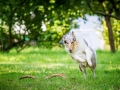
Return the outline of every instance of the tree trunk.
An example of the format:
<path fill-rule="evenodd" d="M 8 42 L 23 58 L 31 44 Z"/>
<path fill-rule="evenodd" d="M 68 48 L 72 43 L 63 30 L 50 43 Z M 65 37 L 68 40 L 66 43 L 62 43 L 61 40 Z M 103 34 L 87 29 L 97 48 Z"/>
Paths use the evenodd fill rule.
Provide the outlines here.
<path fill-rule="evenodd" d="M 8 47 L 9 51 L 12 47 L 12 23 L 10 21 L 9 28 L 9 49 Z"/>
<path fill-rule="evenodd" d="M 106 24 L 108 28 L 108 33 L 109 41 L 111 52 L 115 53 L 115 46 L 114 41 L 114 37 L 112 29 L 111 20 L 110 22 L 110 17 L 106 16 L 105 17 Z"/>
<path fill-rule="evenodd" d="M 7 50 L 8 52 L 12 47 L 12 21 L 13 15 L 12 11 L 13 13 L 12 9 L 12 5 L 9 5 L 11 13 L 10 14 L 8 23 L 9 22 L 8 24 L 9 26 L 9 44 Z"/>

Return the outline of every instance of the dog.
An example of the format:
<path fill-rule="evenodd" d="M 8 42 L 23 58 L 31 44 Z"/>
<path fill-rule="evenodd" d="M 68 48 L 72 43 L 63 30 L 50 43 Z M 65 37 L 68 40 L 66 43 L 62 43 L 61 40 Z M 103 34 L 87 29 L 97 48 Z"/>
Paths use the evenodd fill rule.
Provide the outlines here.
<path fill-rule="evenodd" d="M 85 39 L 81 38 L 83 37 L 79 35 L 76 35 L 74 31 L 71 31 L 71 32 L 63 36 L 62 40 L 63 42 L 63 46 L 64 44 L 65 49 L 68 53 L 73 59 L 74 60 L 79 64 L 79 68 L 84 74 L 85 78 L 87 77 L 86 68 L 88 67 L 92 70 L 93 76 L 94 77 L 96 77 L 95 73 L 96 65 L 96 54 L 94 50 L 90 47 L 89 46 L 87 42 L 86 43 Z"/>

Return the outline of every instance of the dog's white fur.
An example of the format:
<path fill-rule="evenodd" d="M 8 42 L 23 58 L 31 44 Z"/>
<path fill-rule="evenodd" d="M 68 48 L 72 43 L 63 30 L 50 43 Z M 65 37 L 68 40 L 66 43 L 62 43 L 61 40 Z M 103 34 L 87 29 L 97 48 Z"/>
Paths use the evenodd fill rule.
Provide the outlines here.
<path fill-rule="evenodd" d="M 72 31 L 73 32 L 69 32 L 71 33 L 65 35 L 63 38 L 63 42 L 66 50 L 70 55 L 79 65 L 80 70 L 84 73 L 85 77 L 87 77 L 86 71 L 86 67 L 88 67 L 92 70 L 94 78 L 95 76 L 96 61 L 96 54 L 94 50 L 90 47 L 89 47 L 87 43 L 81 36 L 76 34 Z"/>

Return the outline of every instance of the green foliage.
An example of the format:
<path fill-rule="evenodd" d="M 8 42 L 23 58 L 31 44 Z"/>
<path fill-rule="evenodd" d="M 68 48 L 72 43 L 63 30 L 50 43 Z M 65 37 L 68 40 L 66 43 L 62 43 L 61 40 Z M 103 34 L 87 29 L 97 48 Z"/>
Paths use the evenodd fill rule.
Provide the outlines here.
<path fill-rule="evenodd" d="M 60 0 L 62 1 L 56 0 L 21 0 L 16 2 L 15 0 L 7 0 L 6 2 L 2 1 L 0 4 L 1 6 L 0 19 L 2 23 L 0 23 L 1 34 L 5 33 L 5 30 L 7 30 L 8 36 L 6 33 L 7 37 L 4 37 L 0 36 L 1 39 L 1 46 L 4 46 L 4 45 L 2 45 L 2 40 L 4 39 L 9 40 L 5 42 L 5 46 L 7 43 L 8 43 L 9 48 L 3 48 L 3 50 L 9 49 L 7 50 L 9 50 L 16 45 L 21 47 L 21 43 L 24 47 L 24 44 L 26 33 L 29 40 L 35 39 L 33 40 L 39 41 L 41 44 L 46 42 L 47 46 L 52 46 L 50 45 L 52 44 L 48 45 L 48 41 L 50 43 L 55 43 L 59 41 L 63 34 L 69 31 L 72 20 L 73 20 L 79 16 L 83 16 L 82 13 L 84 10 L 81 11 L 80 8 L 81 1 L 77 0 L 76 1 L 66 0 Z M 20 25 L 25 25 L 25 27 L 23 30 L 24 31 L 22 34 L 17 32 L 16 34 L 15 29 L 15 24 L 16 24 L 22 29 L 22 26 Z M 41 26 L 43 21 L 46 25 L 47 26 L 47 30 L 45 31 L 42 30 Z M 14 40 L 15 38 L 20 43 L 15 43 Z M 7 28 L 2 28 L 4 27 L 9 27 Z M 10 44 L 12 47 L 9 46 Z M 19 29 L 18 31 L 20 31 Z"/>
<path fill-rule="evenodd" d="M 119 49 L 120 45 L 120 25 L 119 27 L 120 21 L 119 20 L 111 19 L 113 32 L 114 36 L 115 46 L 117 50 Z M 108 31 L 106 25 L 106 24 L 103 20 L 103 24 L 104 32 L 103 33 L 104 39 L 107 45 L 108 44 L 109 45 L 108 35 Z"/>
<path fill-rule="evenodd" d="M 72 21 L 77 18 L 80 17 L 84 19 L 86 19 L 85 16 L 85 14 L 89 14 L 91 15 L 96 14 L 100 14 L 103 16 L 107 16 L 103 14 L 111 14 L 119 17 L 120 13 L 119 15 L 120 11 L 119 12 L 120 5 L 119 0 L 112 1 L 100 0 L 90 0 L 92 1 L 86 0 L 42 0 L 18 0 L 20 1 L 12 0 L 8 0 L 4 1 L 1 1 L 0 4 L 1 8 L 0 9 L 0 33 L 1 31 L 0 39 L 0 50 L 9 50 L 14 47 L 19 46 L 19 48 L 23 47 L 26 45 L 24 44 L 26 35 L 29 39 L 29 41 L 34 39 L 35 40 L 41 44 L 44 43 L 44 45 L 46 44 L 47 46 L 56 45 L 64 33 L 68 32 L 71 28 Z M 25 25 L 25 28 L 22 30 L 24 31 L 23 33 L 15 32 L 15 27 L 16 23 L 18 25 L 20 29 L 18 31 L 23 28 L 22 27 L 21 25 Z M 43 21 L 46 24 L 47 30 L 45 31 L 44 32 L 41 27 Z M 92 4 L 92 11 L 91 9 L 88 4 L 88 3 Z M 93 12 L 92 14 L 93 9 L 98 11 L 97 13 Z M 3 40 L 6 39 L 5 43 L 3 45 Z M 3 35 L 4 34 L 8 37 L 3 37 Z M 15 41 L 17 38 L 17 44 Z M 7 45 L 7 46 L 5 49 L 4 47 Z M 118 17 L 113 17 L 116 18 Z"/>
<path fill-rule="evenodd" d="M 119 81 L 120 75 L 120 61 L 119 63 L 120 56 L 119 54 L 120 52 L 115 52 L 117 53 L 113 54 L 108 51 L 97 51 L 97 61 L 96 76 L 98 76 L 94 79 L 90 70 L 91 69 L 87 69 L 88 75 L 88 77 L 86 81 L 85 79 L 82 72 L 79 69 L 77 63 L 73 61 L 71 57 L 66 53 L 64 49 L 53 47 L 55 48 L 50 49 L 42 48 L 27 48 L 20 52 L 21 53 L 16 53 L 16 51 L 14 49 L 9 52 L 11 53 L 0 53 L 0 58 L 1 56 L 0 63 L 0 90 L 31 90 L 29 89 L 34 90 L 65 90 L 63 89 L 70 90 L 118 90 L 120 89 L 120 79 Z M 44 78 L 46 77 L 56 73 L 61 73 L 65 75 L 66 77 L 65 79 L 60 77 L 55 77 L 47 79 Z M 27 75 L 31 75 L 36 77 L 36 79 L 30 78 L 26 78 L 19 80 L 19 78 Z"/>

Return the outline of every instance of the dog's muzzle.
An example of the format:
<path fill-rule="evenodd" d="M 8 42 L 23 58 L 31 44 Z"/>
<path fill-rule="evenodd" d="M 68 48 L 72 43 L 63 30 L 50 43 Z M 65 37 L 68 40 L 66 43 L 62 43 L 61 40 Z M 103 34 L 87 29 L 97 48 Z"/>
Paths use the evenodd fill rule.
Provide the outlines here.
<path fill-rule="evenodd" d="M 69 52 L 72 53 L 72 50 L 70 48 Z"/>

